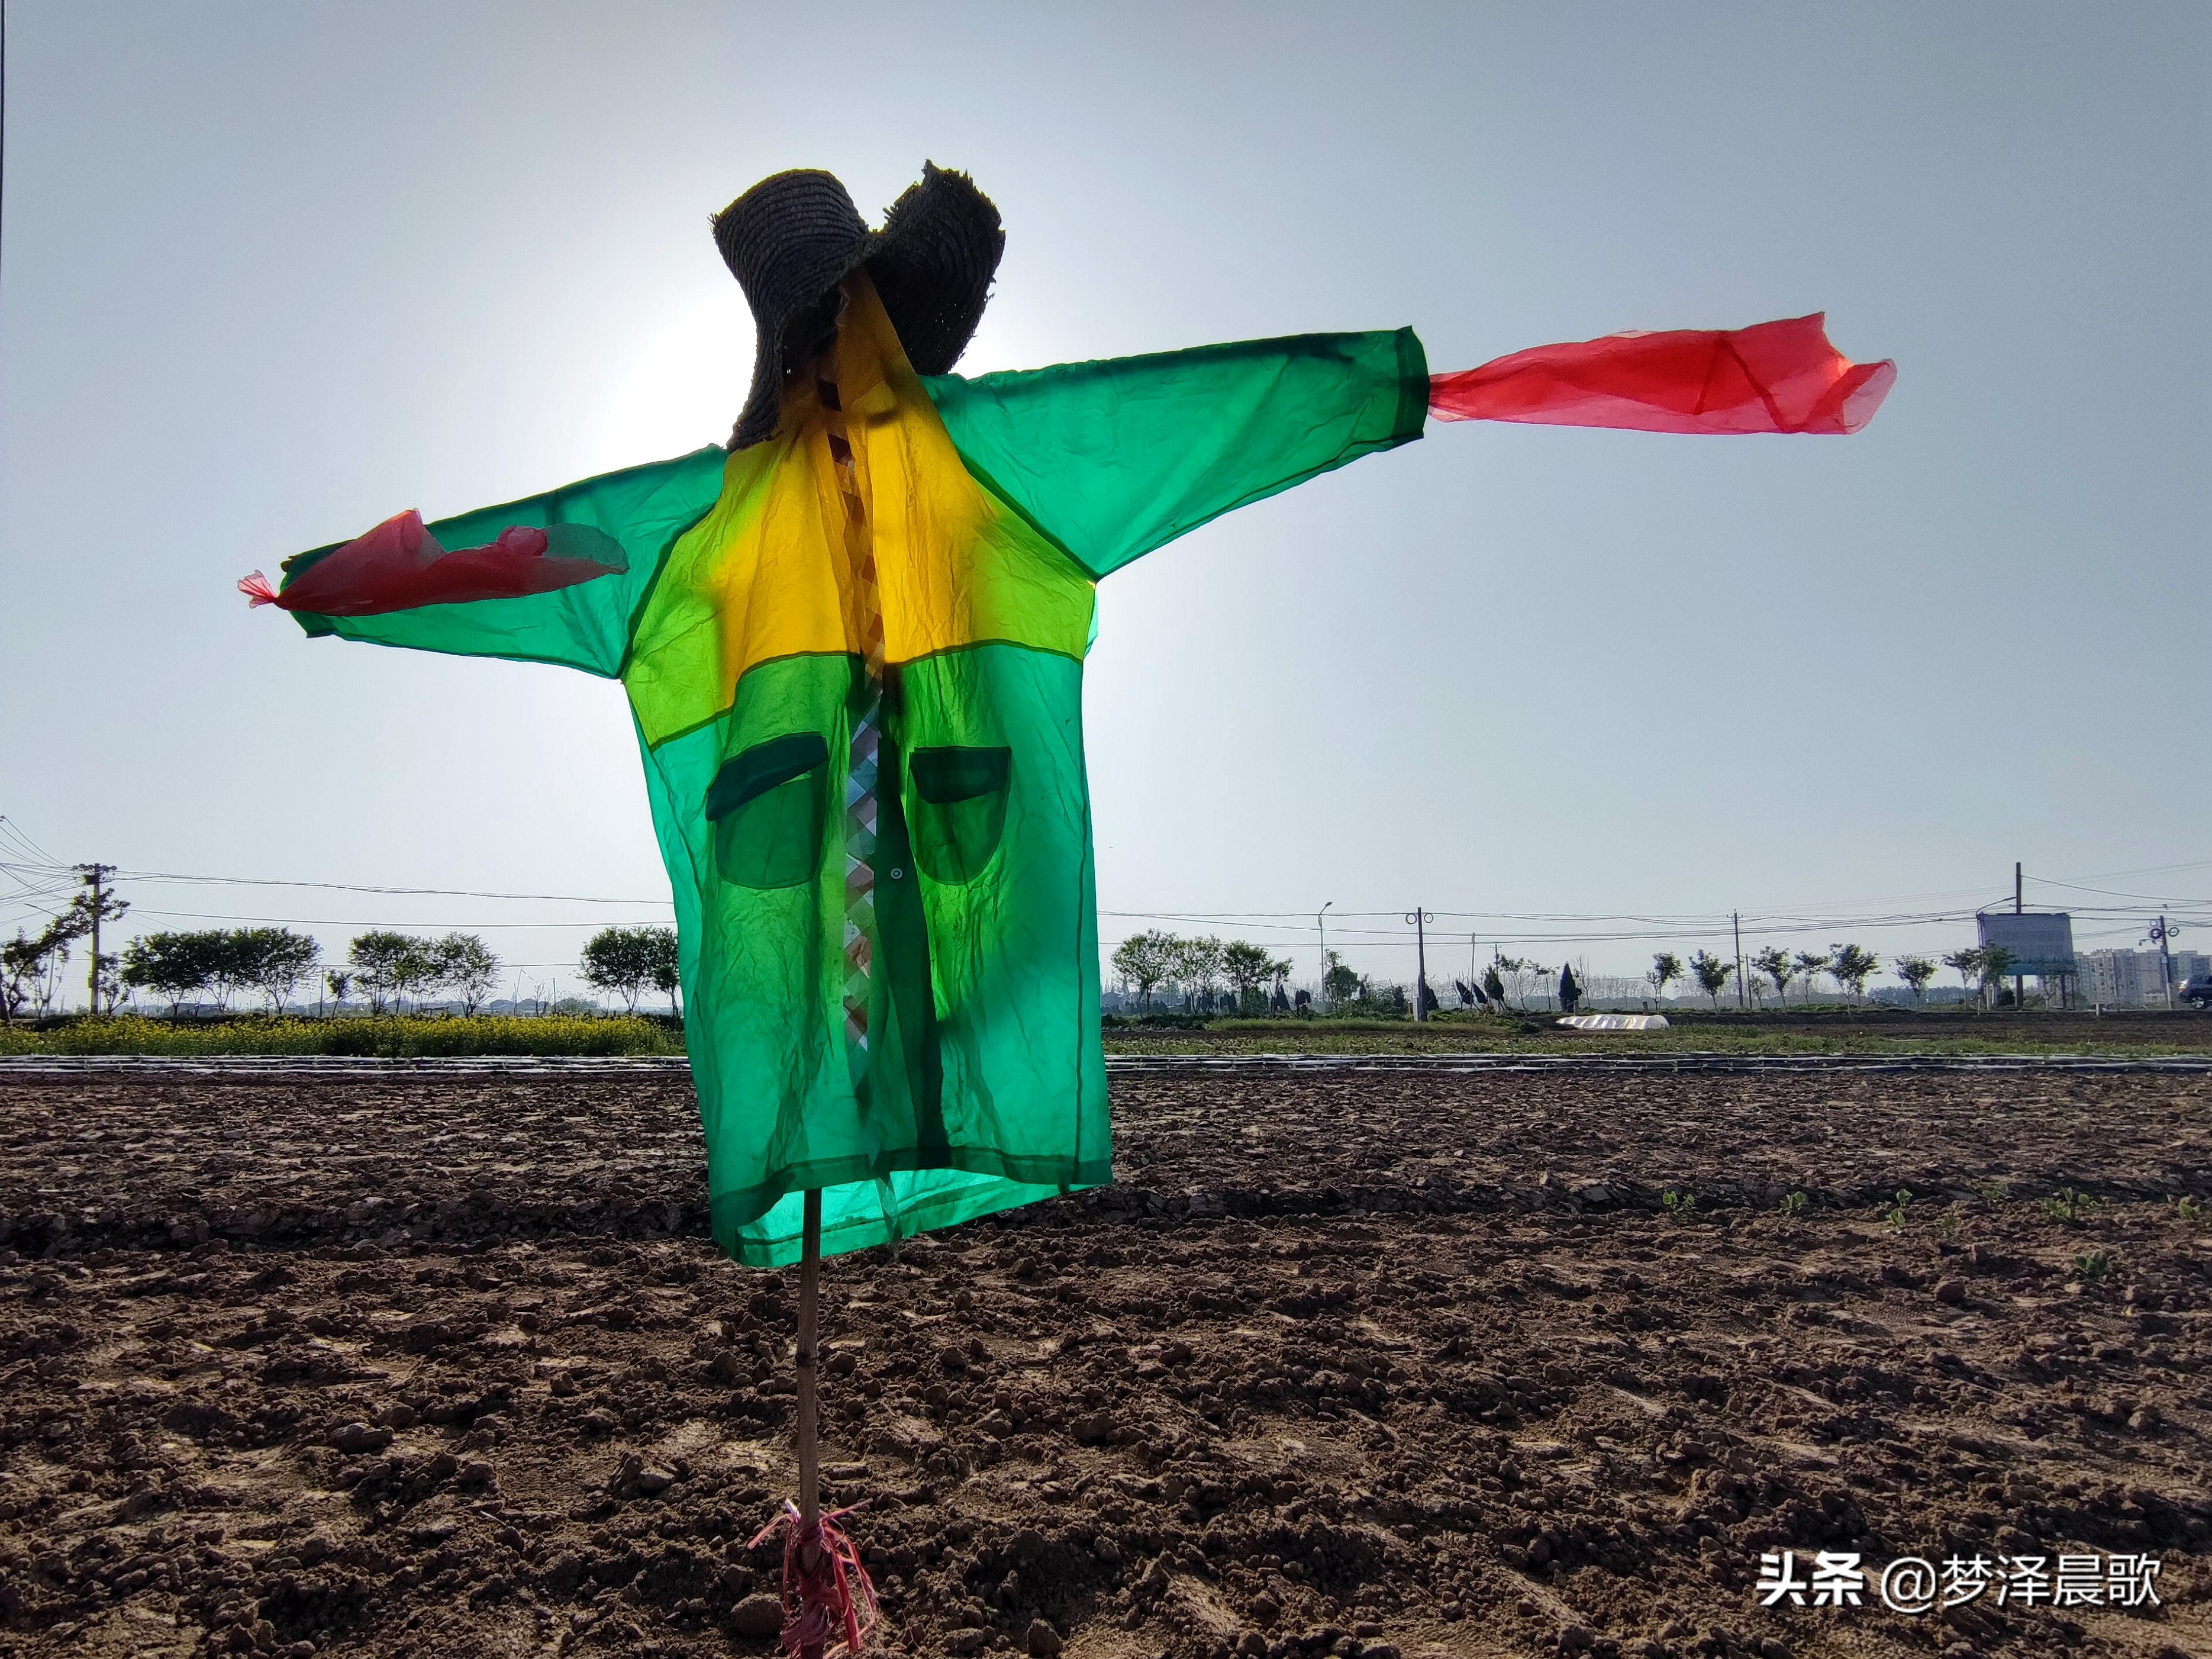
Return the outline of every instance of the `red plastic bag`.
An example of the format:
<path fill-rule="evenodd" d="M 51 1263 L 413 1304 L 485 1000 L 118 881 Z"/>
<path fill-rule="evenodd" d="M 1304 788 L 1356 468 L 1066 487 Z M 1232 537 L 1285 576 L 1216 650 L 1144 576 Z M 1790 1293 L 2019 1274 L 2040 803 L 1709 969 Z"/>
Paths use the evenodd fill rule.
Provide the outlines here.
<path fill-rule="evenodd" d="M 1483 419 L 1698 434 L 1793 433 L 1837 434 L 1857 432 L 1872 418 L 1896 379 L 1893 362 L 1855 365 L 1838 353 L 1826 337 L 1824 313 L 1735 330 L 1624 333 L 1591 341 L 1530 348 L 1469 370 L 1431 377 L 1430 414 L 1443 420 Z"/>
<path fill-rule="evenodd" d="M 422 606 L 543 593 L 620 572 L 627 567 L 619 545 L 603 532 L 585 526 L 509 526 L 490 544 L 448 551 L 430 535 L 418 513 L 410 511 L 385 521 L 366 534 L 324 556 L 278 592 L 258 570 L 237 584 L 254 605 L 273 604 L 289 611 L 330 616 L 369 616 Z"/>

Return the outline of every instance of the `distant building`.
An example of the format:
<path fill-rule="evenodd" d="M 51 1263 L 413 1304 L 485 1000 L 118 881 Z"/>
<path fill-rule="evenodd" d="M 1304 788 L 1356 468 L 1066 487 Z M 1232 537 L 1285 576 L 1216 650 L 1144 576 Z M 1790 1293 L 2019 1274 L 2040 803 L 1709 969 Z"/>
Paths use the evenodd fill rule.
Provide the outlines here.
<path fill-rule="evenodd" d="M 2110 1007 L 2163 1006 L 2166 992 L 2158 951 L 2115 949 L 2081 953 L 2078 960 L 2080 994 L 2082 1001 Z M 2172 974 L 2176 985 L 2193 973 L 2207 972 L 2205 953 L 2175 951 L 2172 957 Z"/>

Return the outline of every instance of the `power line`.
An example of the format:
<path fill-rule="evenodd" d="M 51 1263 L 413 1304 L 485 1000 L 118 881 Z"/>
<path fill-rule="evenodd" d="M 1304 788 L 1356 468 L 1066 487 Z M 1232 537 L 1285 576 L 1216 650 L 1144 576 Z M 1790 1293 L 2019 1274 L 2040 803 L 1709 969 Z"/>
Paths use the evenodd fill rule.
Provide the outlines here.
<path fill-rule="evenodd" d="M 666 926 L 665 921 L 607 922 L 600 919 L 557 921 L 428 921 L 382 919 L 351 920 L 236 915 L 228 913 L 193 913 L 139 907 L 133 911 L 135 915 L 175 919 L 221 921 L 304 927 L 348 927 L 380 928 L 525 929 L 595 928 L 605 926 Z"/>
<path fill-rule="evenodd" d="M 2044 885 L 2063 888 L 2072 890 L 2096 893 L 2104 896 L 2135 899 L 2154 905 L 2166 902 L 2161 896 L 2127 892 L 2045 878 L 2031 878 L 2027 880 Z"/>
<path fill-rule="evenodd" d="M 1439 910 L 1437 917 L 1464 924 L 1496 946 L 1711 941 L 1729 933 L 1732 913 L 1486 912 Z M 1741 927 L 1754 938 L 1957 925 L 2003 902 L 1989 896 L 1968 907 L 1892 911 L 1871 907 L 1917 897 L 1975 898 L 1982 889 L 1947 889 L 1852 902 L 1818 902 L 1741 913 Z M 461 897 L 484 901 L 673 908 L 670 898 L 448 889 L 332 881 L 122 870 L 116 879 L 138 884 L 327 891 L 385 896 Z M 77 884 L 75 869 L 54 859 L 11 818 L 0 814 L 0 872 L 17 890 L 0 896 L 0 907 L 45 915 Z M 248 915 L 141 908 L 134 914 L 150 918 L 331 927 L 396 927 L 536 931 L 663 924 L 630 921 L 424 921 Z M 2140 916 L 2147 906 L 2163 904 L 2181 921 L 2212 925 L 2194 914 L 2212 908 L 2212 899 L 2170 900 L 2094 886 L 2094 880 L 2212 868 L 2211 859 L 2139 870 L 2100 872 L 2076 883 L 2037 877 L 2041 884 L 2141 902 L 2135 905 L 2071 907 L 2084 920 Z M 1311 926 L 1310 911 L 1157 912 L 1101 909 L 1100 918 L 1185 926 L 1229 926 L 1302 941 Z M 1347 945 L 1371 950 L 1407 946 L 1397 911 L 1331 912 L 1337 936 Z"/>
<path fill-rule="evenodd" d="M 635 896 L 585 896 L 371 885 L 323 881 L 185 875 L 125 870 L 119 872 L 120 878 L 150 884 L 176 883 L 331 890 L 381 896 L 455 896 L 503 901 L 615 904 L 639 904 L 672 908 L 672 899 Z"/>

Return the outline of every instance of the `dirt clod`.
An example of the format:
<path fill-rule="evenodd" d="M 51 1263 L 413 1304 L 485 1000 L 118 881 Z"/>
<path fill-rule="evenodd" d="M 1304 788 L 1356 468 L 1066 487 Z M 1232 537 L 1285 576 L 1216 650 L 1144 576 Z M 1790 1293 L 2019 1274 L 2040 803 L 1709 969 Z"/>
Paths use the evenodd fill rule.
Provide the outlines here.
<path fill-rule="evenodd" d="M 780 1632 L 785 1620 L 781 1603 L 777 1596 L 766 1594 L 756 1594 L 745 1597 L 732 1609 L 729 1621 L 732 1631 L 738 1636 L 754 1638 L 773 1637 Z"/>

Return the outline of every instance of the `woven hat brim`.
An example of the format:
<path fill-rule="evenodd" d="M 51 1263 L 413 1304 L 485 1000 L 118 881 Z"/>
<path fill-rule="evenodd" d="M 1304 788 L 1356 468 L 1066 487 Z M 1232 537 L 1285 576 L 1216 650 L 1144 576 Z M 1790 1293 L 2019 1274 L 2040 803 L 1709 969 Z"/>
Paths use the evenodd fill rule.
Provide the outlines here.
<path fill-rule="evenodd" d="M 873 238 L 866 268 L 915 373 L 928 375 L 949 373 L 965 350 L 980 324 L 1006 240 L 999 211 L 967 174 L 925 163 L 922 179 L 905 191 L 886 213 L 884 227 Z"/>
<path fill-rule="evenodd" d="M 775 174 L 752 185 L 714 219 L 716 247 L 744 293 L 757 325 L 756 362 L 750 386 L 731 441 L 732 448 L 743 447 L 772 434 L 777 423 L 792 333 L 864 259 L 873 244 L 872 234 L 842 182 L 826 171 L 799 169 Z"/>
<path fill-rule="evenodd" d="M 780 422 L 782 388 L 794 343 L 802 351 L 814 342 L 793 342 L 793 331 L 855 270 L 866 266 L 912 367 L 924 375 L 949 373 L 979 325 L 1005 242 L 998 210 L 967 175 L 925 163 L 923 178 L 891 204 L 882 229 L 805 269 L 802 281 L 792 282 L 773 306 L 753 304 L 757 340 L 752 381 L 728 447 L 741 450 L 773 436 Z M 826 174 L 783 174 L 755 186 L 725 212 L 727 219 L 768 186 L 802 177 L 836 182 Z M 739 258 L 719 233 L 718 244 L 743 283 Z"/>

